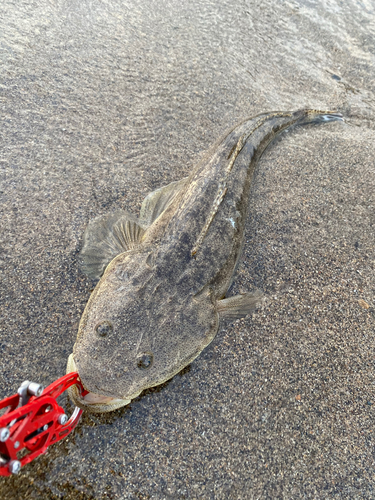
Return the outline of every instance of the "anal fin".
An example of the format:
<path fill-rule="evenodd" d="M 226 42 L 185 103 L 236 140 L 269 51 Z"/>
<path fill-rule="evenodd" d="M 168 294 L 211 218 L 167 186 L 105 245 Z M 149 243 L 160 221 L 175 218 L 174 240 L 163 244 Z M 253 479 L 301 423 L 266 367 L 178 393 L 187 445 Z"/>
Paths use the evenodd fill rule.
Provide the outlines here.
<path fill-rule="evenodd" d="M 216 309 L 219 314 L 220 319 L 229 319 L 233 320 L 241 318 L 249 314 L 261 303 L 263 296 L 261 291 L 257 290 L 257 291 L 238 295 L 220 300 L 216 301 Z"/>

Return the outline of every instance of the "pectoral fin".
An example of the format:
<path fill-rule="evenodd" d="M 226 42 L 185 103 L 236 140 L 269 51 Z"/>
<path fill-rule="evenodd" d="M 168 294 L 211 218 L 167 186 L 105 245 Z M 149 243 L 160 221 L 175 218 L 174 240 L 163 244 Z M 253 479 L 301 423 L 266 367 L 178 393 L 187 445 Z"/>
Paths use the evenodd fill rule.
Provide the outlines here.
<path fill-rule="evenodd" d="M 260 303 L 262 299 L 263 295 L 259 290 L 256 291 L 238 295 L 220 300 L 216 301 L 216 309 L 219 314 L 220 319 L 230 319 L 232 320 L 241 318 L 252 312 Z"/>
<path fill-rule="evenodd" d="M 119 254 L 135 248 L 139 245 L 145 230 L 139 223 L 135 217 L 124 211 L 120 210 L 114 213 L 102 215 L 90 221 L 85 231 L 83 238 L 83 245 L 80 254 L 80 266 L 83 272 L 89 277 L 93 279 L 99 279 L 110 262 Z"/>
<path fill-rule="evenodd" d="M 171 183 L 150 193 L 144 200 L 141 207 L 140 216 L 140 220 L 143 226 L 147 227 L 151 225 L 171 203 L 176 195 L 186 183 L 186 177 L 184 179 Z"/>

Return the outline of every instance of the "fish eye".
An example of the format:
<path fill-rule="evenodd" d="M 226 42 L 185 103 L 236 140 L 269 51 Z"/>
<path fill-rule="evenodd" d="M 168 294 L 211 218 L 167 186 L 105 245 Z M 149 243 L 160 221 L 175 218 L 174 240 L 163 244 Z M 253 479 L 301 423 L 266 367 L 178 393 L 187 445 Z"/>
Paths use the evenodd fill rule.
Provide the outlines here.
<path fill-rule="evenodd" d="M 98 336 L 103 337 L 107 336 L 109 334 L 113 331 L 113 327 L 111 323 L 108 321 L 104 321 L 100 323 L 95 327 L 95 332 L 96 332 Z"/>
<path fill-rule="evenodd" d="M 153 355 L 151 352 L 147 352 L 145 353 L 144 353 L 137 358 L 137 364 L 138 368 L 144 370 L 148 369 L 152 366 L 153 360 Z"/>

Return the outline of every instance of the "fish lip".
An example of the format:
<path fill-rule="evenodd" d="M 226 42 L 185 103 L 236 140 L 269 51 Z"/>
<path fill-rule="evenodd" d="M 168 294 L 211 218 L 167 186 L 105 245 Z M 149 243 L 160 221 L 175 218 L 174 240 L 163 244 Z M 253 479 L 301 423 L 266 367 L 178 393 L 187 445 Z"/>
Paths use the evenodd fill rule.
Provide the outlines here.
<path fill-rule="evenodd" d="M 107 400 L 101 401 L 100 400 L 101 395 L 93 393 L 90 390 L 86 395 L 82 397 L 79 388 L 75 385 L 68 388 L 68 392 L 69 396 L 75 405 L 80 408 L 88 411 L 92 413 L 103 413 L 113 411 L 126 405 L 129 404 L 132 398 L 123 399 L 119 398 L 111 398 L 108 402 L 108 397 L 109 396 L 102 396 L 102 398 Z M 66 372 L 69 373 L 78 371 L 73 358 L 73 352 L 68 359 Z M 90 401 L 88 397 L 85 401 L 87 395 L 93 395 L 96 401 Z"/>

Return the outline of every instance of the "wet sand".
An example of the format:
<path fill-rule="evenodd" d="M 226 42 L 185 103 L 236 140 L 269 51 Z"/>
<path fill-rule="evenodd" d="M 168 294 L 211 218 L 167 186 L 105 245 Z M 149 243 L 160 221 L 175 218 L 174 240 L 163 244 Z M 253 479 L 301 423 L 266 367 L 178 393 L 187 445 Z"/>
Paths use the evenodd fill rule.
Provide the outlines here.
<path fill-rule="evenodd" d="M 340 109 L 347 121 L 286 131 L 263 155 L 254 180 L 244 254 L 230 294 L 257 288 L 263 289 L 267 300 L 251 317 L 223 324 L 215 340 L 187 369 L 163 386 L 147 391 L 127 407 L 107 415 L 84 415 L 75 432 L 13 477 L 0 479 L 1 499 L 175 499 L 374 498 L 375 267 L 374 62 L 375 8 L 371 2 L 241 2 L 194 2 L 182 8 L 178 2 L 146 7 L 145 3 L 83 2 L 33 4 L 5 2 L 1 26 L 1 69 L 0 236 L 1 398 L 14 393 L 25 378 L 47 385 L 65 373 L 66 360 L 74 345 L 79 320 L 94 284 L 78 270 L 77 258 L 85 225 L 93 216 L 123 208 L 137 215 L 142 201 L 151 190 L 186 176 L 205 150 L 227 129 L 244 118 L 266 110 L 307 108 Z M 66 397 L 62 403 L 72 411 Z"/>

